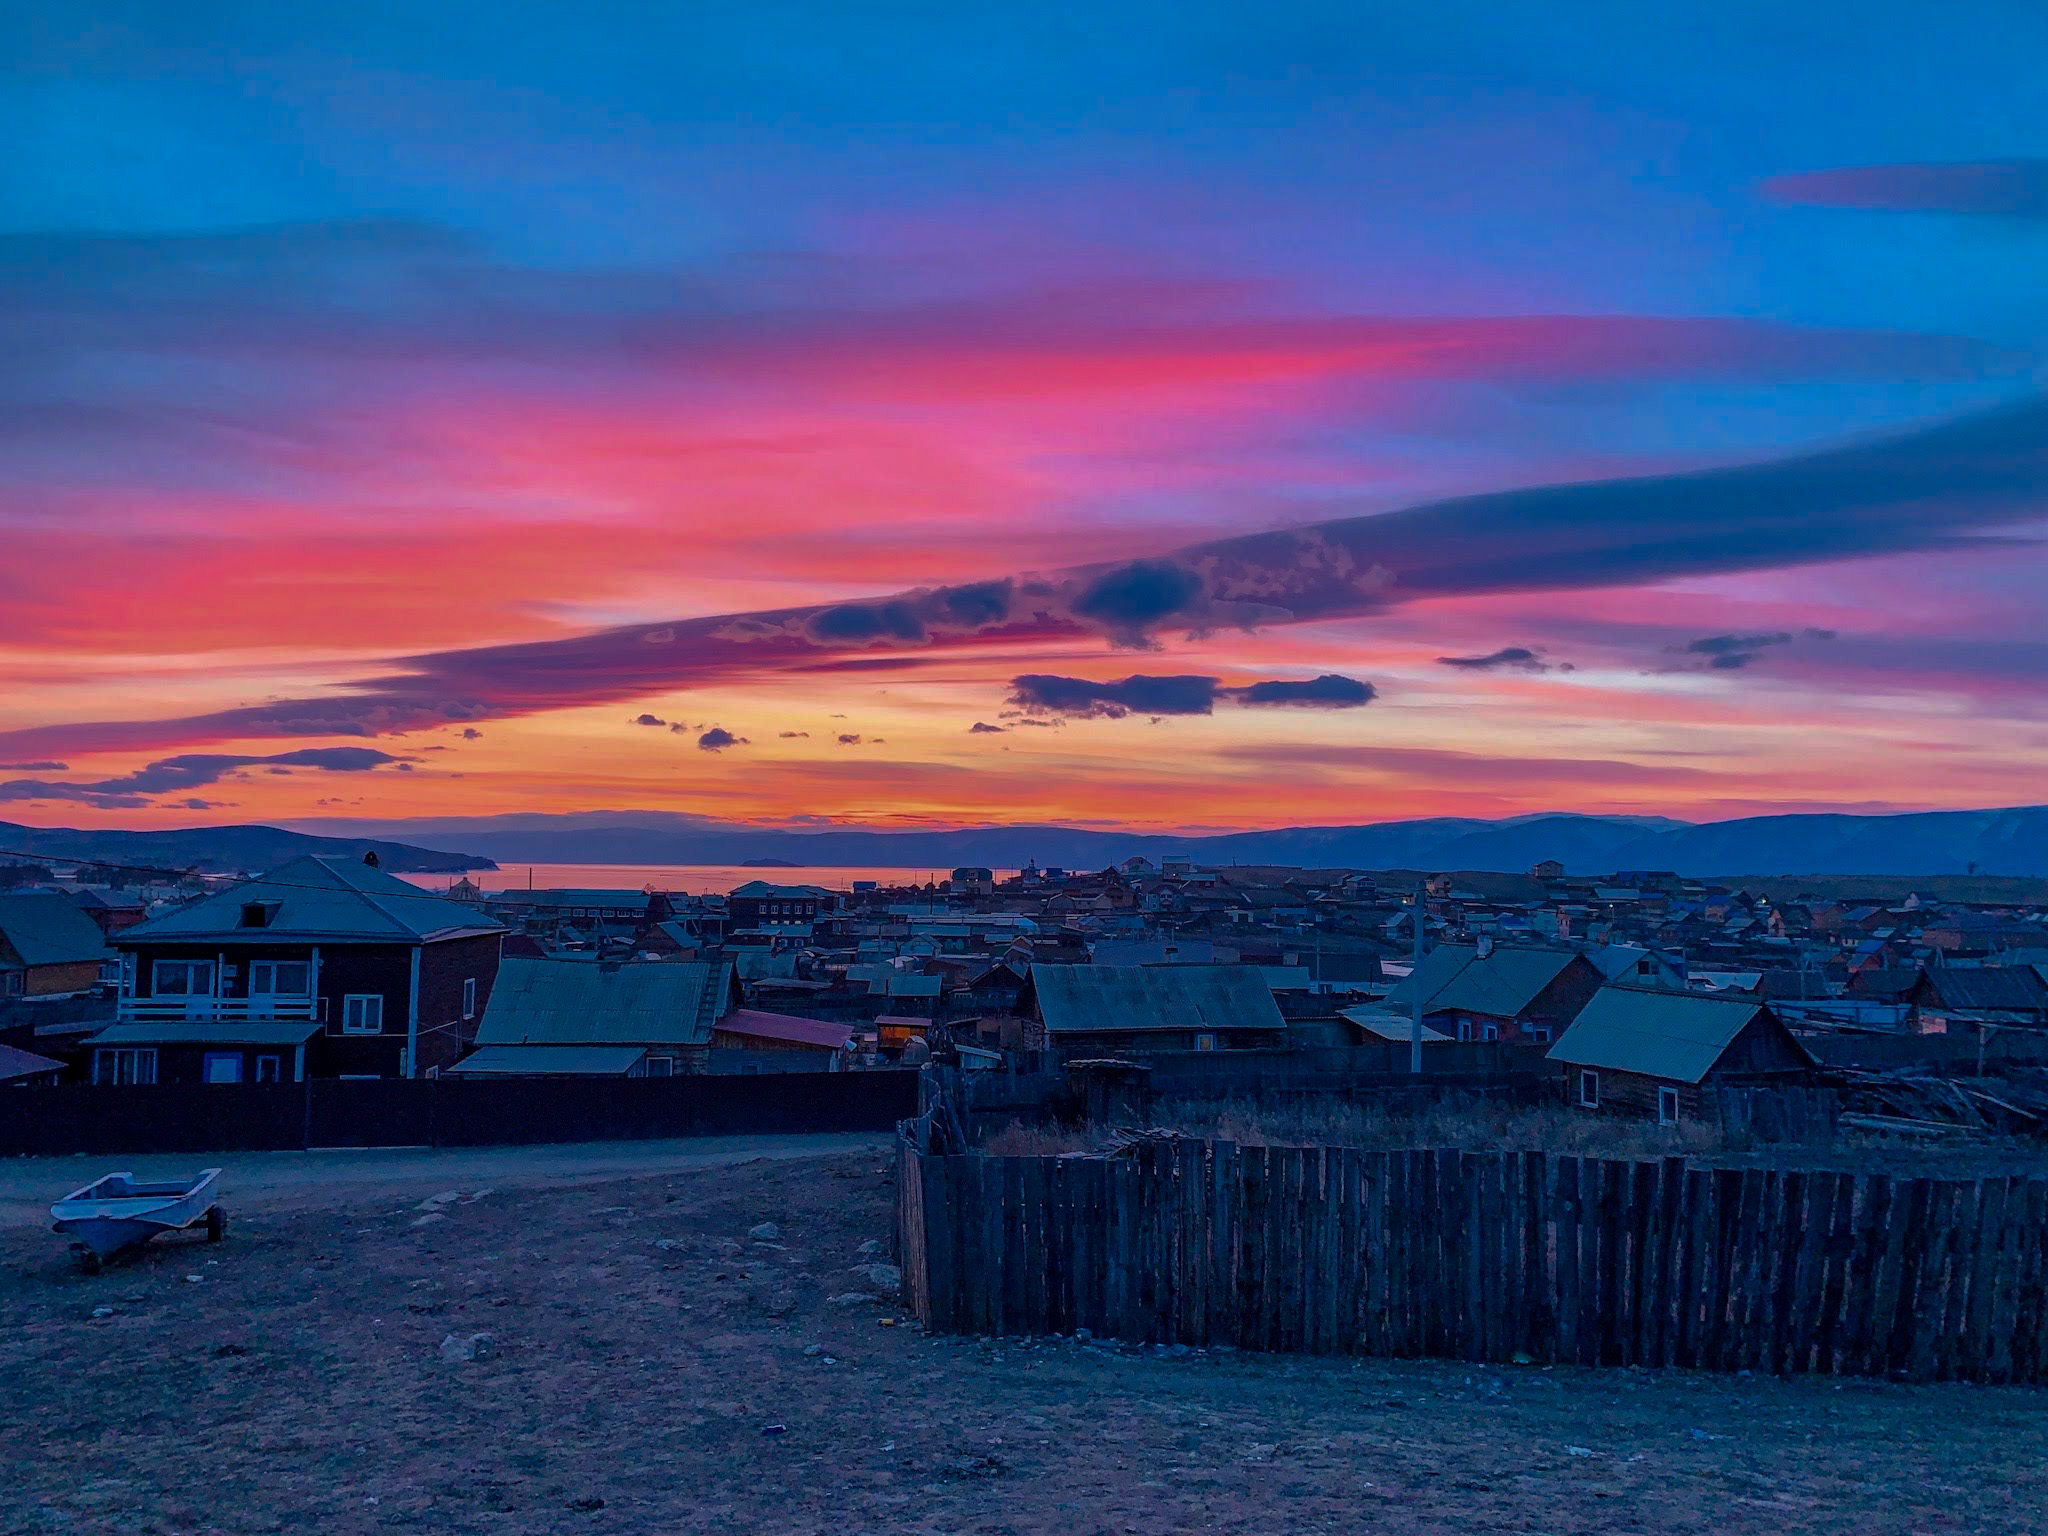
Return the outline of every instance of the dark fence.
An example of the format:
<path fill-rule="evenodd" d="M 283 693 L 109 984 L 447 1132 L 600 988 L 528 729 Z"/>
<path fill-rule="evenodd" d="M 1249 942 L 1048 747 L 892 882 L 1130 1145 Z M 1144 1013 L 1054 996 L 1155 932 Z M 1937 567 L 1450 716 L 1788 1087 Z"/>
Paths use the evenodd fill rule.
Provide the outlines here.
<path fill-rule="evenodd" d="M 668 1138 L 709 1135 L 889 1130 L 918 1108 L 915 1070 L 656 1079 L 318 1080 L 292 1084 L 75 1086 L 0 1091 L 0 1156 L 301 1150 L 316 1147 L 458 1146 Z"/>
<path fill-rule="evenodd" d="M 1678 1159 L 1628 1163 L 1531 1154 L 1274 1148 L 1153 1139 L 1114 1157 L 1008 1158 L 927 1155 L 902 1142 L 898 1240 L 912 1308 L 932 1330 L 956 1333 L 1093 1333 L 1124 1340 L 1308 1352 L 1741 1370 L 2028 1382 L 2048 1381 L 2048 1179 L 2019 1177 L 1962 1182 L 1843 1173 L 1695 1169 Z"/>

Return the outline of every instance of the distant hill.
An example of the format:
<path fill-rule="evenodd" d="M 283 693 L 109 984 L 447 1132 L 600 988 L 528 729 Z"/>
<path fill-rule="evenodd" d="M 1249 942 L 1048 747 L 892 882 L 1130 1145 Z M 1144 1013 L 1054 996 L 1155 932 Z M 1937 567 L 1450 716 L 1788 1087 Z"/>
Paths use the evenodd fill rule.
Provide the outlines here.
<path fill-rule="evenodd" d="M 2048 876 L 2048 807 L 1890 815 L 1788 814 L 1693 825 L 1657 818 L 1549 814 L 1494 821 L 1449 818 L 1182 837 L 1052 826 L 994 827 L 935 832 L 777 831 L 664 812 L 537 814 L 392 823 L 300 823 L 320 831 L 446 839 L 485 850 L 500 863 L 737 864 L 775 859 L 793 865 L 865 866 L 937 872 L 962 865 L 1100 868 L 1133 855 L 1185 854 L 1204 864 L 1525 872 L 1540 860 L 1555 859 L 1573 874 L 1662 869 L 1689 875 L 1964 875 Z"/>
<path fill-rule="evenodd" d="M 151 831 L 38 828 L 0 821 L 0 847 L 51 860 L 114 863 L 127 862 L 150 867 L 211 872 L 262 871 L 307 853 L 357 857 L 375 851 L 382 867 L 394 873 L 436 873 L 494 869 L 498 866 L 489 857 L 445 852 L 401 842 L 358 836 L 320 836 L 258 824 Z"/>

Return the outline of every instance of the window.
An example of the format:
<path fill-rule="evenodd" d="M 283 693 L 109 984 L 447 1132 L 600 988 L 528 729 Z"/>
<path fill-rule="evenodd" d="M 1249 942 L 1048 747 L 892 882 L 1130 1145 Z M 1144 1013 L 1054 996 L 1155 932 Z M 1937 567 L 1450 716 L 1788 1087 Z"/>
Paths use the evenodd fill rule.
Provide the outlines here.
<path fill-rule="evenodd" d="M 256 961 L 251 964 L 249 991 L 251 996 L 271 996 L 304 997 L 309 995 L 311 971 L 309 961 Z"/>
<path fill-rule="evenodd" d="M 1599 1108 L 1599 1084 L 1597 1071 L 1581 1071 L 1579 1075 L 1578 1090 L 1578 1102 L 1582 1107 Z"/>
<path fill-rule="evenodd" d="M 210 1084 L 232 1084 L 241 1082 L 243 1065 L 241 1054 L 237 1052 L 214 1053 L 210 1052 L 203 1057 L 203 1082 Z"/>
<path fill-rule="evenodd" d="M 1658 1124 L 1663 1125 L 1677 1125 L 1680 1115 L 1680 1094 L 1676 1087 L 1660 1086 L 1658 1093 Z"/>
<path fill-rule="evenodd" d="M 666 1078 L 674 1075 L 675 1058 L 671 1056 L 647 1056 L 645 1060 L 646 1075 L 651 1078 Z"/>
<path fill-rule="evenodd" d="M 1656 964 L 1654 958 L 1646 957 L 1637 962 L 1635 968 L 1637 976 L 1650 977 L 1656 975 Z"/>
<path fill-rule="evenodd" d="M 1473 1038 L 1473 1021 L 1468 1018 L 1460 1018 L 1457 1023 L 1457 1039 L 1462 1042 L 1470 1042 Z"/>
<path fill-rule="evenodd" d="M 476 1015 L 477 982 L 476 978 L 469 978 L 464 981 L 462 991 L 462 1010 L 461 1017 L 465 1020 L 473 1019 Z"/>
<path fill-rule="evenodd" d="M 157 1081 L 157 1051 L 153 1048 L 98 1049 L 94 1056 L 93 1081 L 97 1084 L 117 1084 L 121 1085 L 152 1084 Z"/>
<path fill-rule="evenodd" d="M 1217 1048 L 1217 1038 L 1215 1033 L 1197 1033 L 1194 1037 L 1194 1049 L 1199 1052 L 1214 1052 Z"/>
<path fill-rule="evenodd" d="M 259 1083 L 274 1083 L 281 1080 L 281 1059 L 278 1055 L 266 1054 L 257 1056 L 255 1067 L 255 1081 Z"/>
<path fill-rule="evenodd" d="M 211 996 L 213 992 L 213 962 L 202 960 L 159 960 L 154 961 L 152 973 L 152 993 L 157 996 L 171 997 L 184 996 Z"/>
<path fill-rule="evenodd" d="M 1483 1025 L 1482 1038 L 1487 1041 L 1497 1041 L 1500 1037 L 1500 1027 L 1497 1021 L 1488 1021 Z"/>
<path fill-rule="evenodd" d="M 1523 1028 L 1523 1033 L 1526 1039 L 1532 1042 L 1547 1043 L 1552 1039 L 1552 1028 L 1548 1025 L 1528 1025 Z"/>
<path fill-rule="evenodd" d="M 25 989 L 25 972 L 21 970 L 10 970 L 0 974 L 0 995 L 19 996 L 23 994 Z"/>
<path fill-rule="evenodd" d="M 343 999 L 342 1029 L 345 1034 L 380 1034 L 383 1029 L 384 998 L 378 994 L 351 994 Z"/>

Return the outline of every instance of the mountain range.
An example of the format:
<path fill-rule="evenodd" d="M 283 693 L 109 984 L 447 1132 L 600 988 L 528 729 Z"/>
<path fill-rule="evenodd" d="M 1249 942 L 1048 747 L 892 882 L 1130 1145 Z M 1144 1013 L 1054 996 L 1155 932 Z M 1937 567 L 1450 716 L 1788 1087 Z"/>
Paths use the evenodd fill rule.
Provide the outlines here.
<path fill-rule="evenodd" d="M 1663 818 L 1544 814 L 1497 820 L 1446 818 L 1196 836 L 1174 836 L 1056 826 L 1009 826 L 940 831 L 774 830 L 673 813 L 640 811 L 513 815 L 379 823 L 301 822 L 300 829 L 353 837 L 384 836 L 455 842 L 502 863 L 679 864 L 735 865 L 768 859 L 815 866 L 866 866 L 937 872 L 961 865 L 1099 868 L 1133 855 L 1186 854 L 1200 863 L 1520 872 L 1553 858 L 1575 875 L 1658 869 L 1690 875 L 2048 875 L 2048 807 L 1893 814 L 1799 813 L 1690 824 Z M 460 867 L 489 867 L 480 859 Z"/>
<path fill-rule="evenodd" d="M 448 853 L 401 842 L 356 835 L 331 837 L 261 825 L 235 825 L 152 831 L 40 828 L 0 821 L 0 851 L 51 860 L 109 863 L 126 862 L 149 868 L 179 871 L 262 871 L 308 853 L 356 857 L 374 850 L 382 867 L 396 873 L 436 873 L 497 867 L 487 856 Z"/>

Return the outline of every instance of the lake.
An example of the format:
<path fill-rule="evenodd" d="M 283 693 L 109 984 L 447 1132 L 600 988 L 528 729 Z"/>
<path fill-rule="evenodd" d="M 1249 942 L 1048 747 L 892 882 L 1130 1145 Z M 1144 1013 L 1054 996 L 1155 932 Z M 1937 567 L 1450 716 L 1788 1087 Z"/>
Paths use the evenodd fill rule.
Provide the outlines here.
<path fill-rule="evenodd" d="M 495 871 L 471 871 L 470 878 L 487 891 L 516 888 L 656 889 L 693 894 L 725 893 L 754 879 L 787 885 L 804 884 L 845 891 L 856 881 L 872 880 L 885 887 L 946 881 L 951 869 L 917 869 L 839 866 L 761 867 L 714 865 L 630 865 L 538 863 L 507 865 Z M 434 892 L 446 891 L 460 876 L 443 873 L 404 873 L 399 877 Z M 996 870 L 996 878 L 1007 878 L 1014 870 Z"/>

